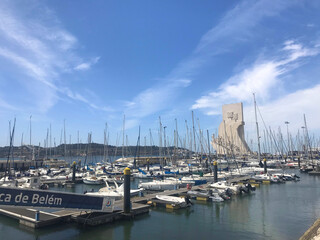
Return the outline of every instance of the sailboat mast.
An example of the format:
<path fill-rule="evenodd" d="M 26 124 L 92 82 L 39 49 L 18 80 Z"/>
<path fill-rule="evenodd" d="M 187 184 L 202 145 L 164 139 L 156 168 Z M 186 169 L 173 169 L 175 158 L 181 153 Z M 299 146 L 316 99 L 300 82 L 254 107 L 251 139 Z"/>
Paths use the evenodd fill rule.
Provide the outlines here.
<path fill-rule="evenodd" d="M 23 155 L 23 139 L 24 133 L 22 133 L 21 144 L 20 158 L 22 159 Z"/>
<path fill-rule="evenodd" d="M 106 159 L 108 160 L 109 159 L 108 150 L 109 137 L 109 133 L 107 131 L 107 135 L 106 146 Z M 111 162 L 111 161 L 110 160 L 110 162 Z"/>
<path fill-rule="evenodd" d="M 210 144 L 209 131 L 207 128 L 207 134 L 208 148 L 208 154 L 207 165 L 208 165 L 208 161 L 211 167 L 211 157 Z M 206 167 L 208 168 L 208 166 Z"/>
<path fill-rule="evenodd" d="M 64 156 L 66 159 L 66 150 L 67 152 L 66 147 L 66 135 L 65 122 L 65 118 L 64 121 Z"/>
<path fill-rule="evenodd" d="M 48 159 L 48 151 L 47 153 L 48 149 L 48 137 L 49 131 L 47 127 L 47 133 L 45 143 L 46 143 L 45 146 L 45 158 Z"/>
<path fill-rule="evenodd" d="M 255 93 L 253 93 L 254 103 L 255 114 L 256 126 L 257 135 L 258 147 L 258 160 L 259 162 L 261 161 L 261 157 L 260 142 L 259 129 L 257 117 L 256 104 Z"/>
<path fill-rule="evenodd" d="M 31 129 L 32 125 L 31 127 L 31 121 L 32 115 L 30 115 L 30 144 L 29 144 L 31 148 L 31 143 L 32 143 L 31 139 L 32 133 L 32 127 Z"/>
<path fill-rule="evenodd" d="M 50 134 L 49 138 L 50 136 L 50 143 L 49 154 L 51 159 L 52 157 L 52 133 L 51 122 L 50 124 L 50 128 L 49 132 L 50 130 L 49 136 Z"/>
<path fill-rule="evenodd" d="M 125 135 L 125 116 L 124 114 L 123 121 L 123 137 L 122 141 L 123 139 L 122 144 L 122 159 L 124 159 L 124 149 Z"/>
<path fill-rule="evenodd" d="M 192 110 L 192 118 L 193 130 L 193 134 L 194 148 L 195 153 L 196 151 L 196 147 L 195 134 L 194 119 L 194 114 Z"/>
<path fill-rule="evenodd" d="M 159 155 L 160 163 L 161 167 L 163 167 L 162 160 L 162 125 L 160 115 L 159 118 L 159 125 L 160 123 L 159 130 Z"/>
<path fill-rule="evenodd" d="M 308 149 L 309 147 L 310 151 L 310 155 L 312 162 L 313 165 L 312 149 L 310 142 L 310 139 L 309 138 L 307 125 L 305 113 L 304 115 L 304 125 L 306 138 L 307 142 L 306 140 L 307 147 L 305 148 Z M 307 151 L 308 153 L 308 150 Z"/>
<path fill-rule="evenodd" d="M 139 127 L 139 133 L 137 143 L 135 155 L 134 160 L 134 169 L 136 169 L 137 165 L 137 164 L 136 160 L 138 159 L 139 161 L 140 151 L 140 125 Z"/>
<path fill-rule="evenodd" d="M 79 138 L 79 129 L 77 132 L 77 155 L 79 158 L 80 154 L 80 150 L 79 145 L 80 147 Z"/>
<path fill-rule="evenodd" d="M 175 124 L 174 139 L 174 161 L 176 162 L 178 158 L 178 148 L 179 144 L 178 140 L 179 142 L 178 128 L 177 119 L 175 119 Z"/>
<path fill-rule="evenodd" d="M 32 141 L 32 128 L 31 121 L 32 115 L 30 115 L 30 146 L 32 149 L 32 160 L 34 160 L 34 149 L 35 148 L 31 147 Z"/>
<path fill-rule="evenodd" d="M 104 135 L 104 161 L 108 161 L 108 140 L 109 136 L 108 129 L 108 125 L 106 122 L 105 126 Z"/>
<path fill-rule="evenodd" d="M 9 178 L 11 175 L 11 166 L 10 155 L 12 159 L 12 165 L 14 168 L 14 160 L 13 156 L 14 146 L 14 137 L 16 121 L 16 118 L 14 118 L 14 122 L 12 130 L 12 133 L 11 130 L 11 121 L 9 122 L 10 138 L 10 143 L 8 157 L 7 161 L 8 173 Z"/>
<path fill-rule="evenodd" d="M 166 146 L 167 148 L 166 135 L 166 130 L 167 126 L 165 126 L 163 127 L 164 133 L 164 160 L 165 158 L 164 162 L 165 161 L 164 165 L 166 165 L 166 148 L 167 150 Z"/>
<path fill-rule="evenodd" d="M 149 129 L 150 139 L 150 146 L 151 148 L 150 152 L 150 156 L 152 156 L 152 150 L 153 146 L 152 141 L 152 136 L 151 129 Z"/>

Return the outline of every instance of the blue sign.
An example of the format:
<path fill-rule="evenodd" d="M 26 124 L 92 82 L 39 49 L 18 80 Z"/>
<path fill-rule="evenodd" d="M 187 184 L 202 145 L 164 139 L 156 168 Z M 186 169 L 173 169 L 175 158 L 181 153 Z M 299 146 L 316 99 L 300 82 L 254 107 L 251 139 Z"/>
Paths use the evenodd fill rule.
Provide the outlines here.
<path fill-rule="evenodd" d="M 103 211 L 113 211 L 113 206 L 114 200 L 105 197 L 93 196 L 88 196 L 83 194 L 63 193 L 54 191 L 34 190 L 15 188 L 10 188 L 0 187 L 0 205 L 17 206 L 33 207 L 58 208 L 81 209 Z"/>

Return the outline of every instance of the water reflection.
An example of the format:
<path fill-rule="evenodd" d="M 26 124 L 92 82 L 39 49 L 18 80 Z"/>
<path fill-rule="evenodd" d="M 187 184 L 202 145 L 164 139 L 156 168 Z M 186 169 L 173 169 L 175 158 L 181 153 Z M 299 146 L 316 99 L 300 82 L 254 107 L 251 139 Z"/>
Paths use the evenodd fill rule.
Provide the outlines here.
<path fill-rule="evenodd" d="M 135 225 L 135 224 L 139 224 L 140 221 L 145 221 L 151 216 L 148 214 L 144 214 L 146 215 L 141 215 L 136 217 L 132 219 L 125 220 L 118 223 L 122 226 L 123 230 L 123 239 L 126 240 L 130 240 L 133 238 L 132 231 L 132 230 Z M 114 237 L 116 238 L 111 238 L 114 239 L 120 239 L 119 236 Z"/>
<path fill-rule="evenodd" d="M 131 231 L 134 224 L 134 223 L 133 219 L 132 221 L 127 221 L 128 223 L 124 225 L 123 230 L 124 240 L 130 240 L 131 238 Z"/>
<path fill-rule="evenodd" d="M 150 239 L 154 240 L 163 239 L 237 239 L 298 239 L 306 230 L 320 215 L 320 178 L 301 174 L 301 182 L 287 182 L 286 184 L 264 185 L 257 189 L 255 193 L 241 196 L 235 196 L 232 200 L 221 203 L 202 203 L 196 200 L 192 207 L 169 212 L 165 209 L 157 208 L 152 208 L 149 215 L 143 215 L 131 220 L 121 221 L 94 227 L 85 227 L 70 223 L 37 230 L 26 229 L 19 225 L 18 221 L 0 215 L 0 239 L 48 240 L 81 239 Z M 68 191 L 83 192 L 88 188 L 85 184 L 78 184 L 75 189 L 64 189 Z"/>
<path fill-rule="evenodd" d="M 218 220 L 220 219 L 220 209 L 221 205 L 219 204 L 215 204 L 215 215 Z"/>

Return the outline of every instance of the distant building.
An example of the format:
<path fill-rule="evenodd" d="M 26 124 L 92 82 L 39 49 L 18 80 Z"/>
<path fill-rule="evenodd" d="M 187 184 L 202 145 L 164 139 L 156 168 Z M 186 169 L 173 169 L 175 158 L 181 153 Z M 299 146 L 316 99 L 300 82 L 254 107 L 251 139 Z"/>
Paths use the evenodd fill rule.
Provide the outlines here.
<path fill-rule="evenodd" d="M 216 150 L 218 154 L 231 154 L 240 155 L 247 154 L 250 150 L 245 140 L 244 133 L 244 124 L 245 126 L 243 115 L 243 107 L 242 103 L 236 103 L 232 104 L 222 105 L 222 121 L 219 127 L 218 132 L 218 136 L 212 136 L 212 147 Z"/>

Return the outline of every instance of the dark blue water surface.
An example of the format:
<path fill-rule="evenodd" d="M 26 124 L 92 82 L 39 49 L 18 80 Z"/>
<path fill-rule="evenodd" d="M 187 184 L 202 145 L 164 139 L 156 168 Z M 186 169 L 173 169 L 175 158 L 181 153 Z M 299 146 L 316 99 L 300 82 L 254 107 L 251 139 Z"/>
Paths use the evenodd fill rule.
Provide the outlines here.
<path fill-rule="evenodd" d="M 262 185 L 253 194 L 234 197 L 231 201 L 223 203 L 207 203 L 197 202 L 190 208 L 171 212 L 164 209 L 152 209 L 149 214 L 137 217 L 133 221 L 128 220 L 94 227 L 85 227 L 75 224 L 57 225 L 42 229 L 32 230 L 19 225 L 18 221 L 0 215 L 0 239 L 29 239 L 52 240 L 75 239 L 150 239 L 154 240 L 161 239 L 194 239 L 198 240 L 209 239 L 298 239 L 312 224 L 320 215 L 320 177 L 301 174 L 301 182 L 288 182 L 284 184 Z M 63 191 L 71 191 L 82 192 L 93 187 L 80 184 L 74 190 L 67 189 Z"/>

